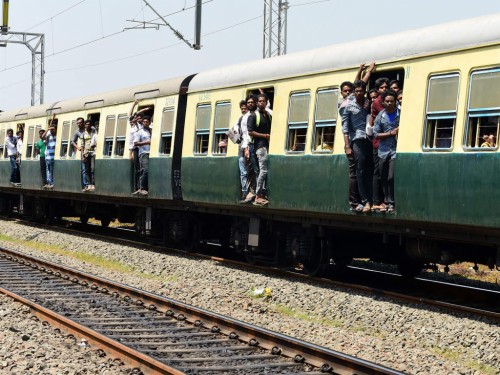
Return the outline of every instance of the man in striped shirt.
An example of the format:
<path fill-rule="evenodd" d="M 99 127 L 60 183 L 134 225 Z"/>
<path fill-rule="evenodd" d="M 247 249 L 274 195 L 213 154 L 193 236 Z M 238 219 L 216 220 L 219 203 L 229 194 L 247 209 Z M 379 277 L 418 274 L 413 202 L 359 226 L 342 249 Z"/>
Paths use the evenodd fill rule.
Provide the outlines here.
<path fill-rule="evenodd" d="M 46 130 L 42 136 L 42 138 L 45 142 L 46 146 L 45 157 L 46 167 L 47 183 L 44 187 L 44 189 L 53 189 L 54 181 L 53 175 L 54 167 L 54 161 L 56 141 L 57 127 L 57 121 L 53 120 L 50 127 Z"/>

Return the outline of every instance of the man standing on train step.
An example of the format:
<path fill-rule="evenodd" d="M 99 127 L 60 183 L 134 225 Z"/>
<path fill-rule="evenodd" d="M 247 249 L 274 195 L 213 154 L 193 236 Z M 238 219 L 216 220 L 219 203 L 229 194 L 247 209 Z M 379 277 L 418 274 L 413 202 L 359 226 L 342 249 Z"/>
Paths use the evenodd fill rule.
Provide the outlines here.
<path fill-rule="evenodd" d="M 149 161 L 150 145 L 151 141 L 150 116 L 144 116 L 142 120 L 142 128 L 135 134 L 134 145 L 136 147 L 138 147 L 138 153 L 140 166 L 140 170 L 139 189 L 131 194 L 136 195 L 148 195 L 148 183 Z"/>
<path fill-rule="evenodd" d="M 52 120 L 51 125 L 44 133 L 42 137 L 46 144 L 45 158 L 46 166 L 47 185 L 44 186 L 44 189 L 53 189 L 54 183 L 54 162 L 56 142 L 57 126 L 57 120 Z"/>
<path fill-rule="evenodd" d="M 383 194 L 381 182 L 381 174 L 379 166 L 380 165 L 378 151 L 380 141 L 374 138 L 372 142 L 373 146 L 373 161 L 374 165 L 373 184 L 373 201 L 374 205 L 372 209 L 384 212 L 386 208 L 383 199 Z M 369 122 L 370 126 L 374 126 L 375 119 L 382 110 L 384 110 L 384 105 L 382 96 L 389 88 L 389 78 L 380 78 L 375 81 L 375 88 L 378 92 L 378 96 L 371 105 L 371 114 Z"/>
<path fill-rule="evenodd" d="M 9 158 L 10 162 L 11 171 L 10 180 L 10 184 L 13 186 L 19 186 L 17 179 L 17 173 L 19 166 L 17 162 L 17 139 L 14 135 L 13 129 L 7 129 L 7 135 L 5 141 L 7 149 L 7 154 Z"/>
<path fill-rule="evenodd" d="M 254 205 L 266 205 L 270 202 L 266 198 L 266 182 L 268 171 L 268 151 L 272 120 L 271 116 L 266 109 L 268 101 L 266 94 L 258 94 L 257 111 L 249 116 L 247 122 L 248 133 L 253 139 L 255 155 L 257 157 L 259 169 L 256 186 L 256 193 L 257 195 L 254 202 Z"/>
<path fill-rule="evenodd" d="M 367 138 L 366 131 L 366 122 L 369 111 L 369 100 L 365 97 L 366 89 L 366 84 L 362 81 L 356 81 L 354 84 L 354 96 L 350 97 L 349 101 L 342 114 L 342 129 L 344 136 L 345 152 L 348 156 L 353 154 L 356 166 L 356 173 L 358 184 L 359 193 L 364 207 L 356 210 L 365 213 L 370 212 L 373 201 L 373 149 L 371 141 Z"/>
<path fill-rule="evenodd" d="M 40 139 L 36 142 L 35 147 L 38 150 L 39 158 L 40 169 L 42 181 L 42 186 L 48 185 L 47 184 L 46 165 L 45 156 L 46 146 L 44 141 L 42 137 L 45 132 L 44 130 L 40 129 L 39 131 L 39 135 Z"/>
<path fill-rule="evenodd" d="M 71 144 L 75 153 L 78 151 L 82 151 L 82 147 L 79 147 L 78 144 L 79 139 L 83 137 L 84 129 L 84 124 L 85 120 L 81 117 L 79 117 L 76 121 L 78 128 L 75 132 L 73 136 Z M 81 187 L 83 191 L 88 185 L 88 180 L 84 161 L 81 161 Z"/>
<path fill-rule="evenodd" d="M 382 96 L 385 109 L 380 112 L 375 119 L 374 130 L 374 137 L 381 142 L 378 149 L 379 163 L 381 174 L 382 187 L 384 195 L 384 200 L 386 207 L 383 207 L 380 211 L 394 212 L 395 208 L 394 187 L 394 167 L 396 155 L 397 140 L 397 136 L 399 129 L 400 112 L 396 105 L 397 97 L 397 93 L 391 90 L 385 92 Z"/>

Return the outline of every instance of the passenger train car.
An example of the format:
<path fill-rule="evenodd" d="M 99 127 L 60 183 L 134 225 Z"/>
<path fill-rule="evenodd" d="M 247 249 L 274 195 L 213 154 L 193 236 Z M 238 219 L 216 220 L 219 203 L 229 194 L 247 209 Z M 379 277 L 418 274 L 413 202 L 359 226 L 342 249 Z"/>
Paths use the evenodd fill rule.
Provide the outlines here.
<path fill-rule="evenodd" d="M 427 264 L 463 261 L 500 266 L 499 146 L 483 147 L 482 136 L 491 134 L 498 138 L 500 123 L 500 14 L 331 46 L 275 58 L 240 64 L 104 94 L 0 113 L 0 200 L 2 211 L 19 206 L 28 215 L 48 219 L 71 215 L 97 218 L 107 225 L 112 218 L 135 222 L 140 232 L 164 239 L 165 243 L 181 243 L 190 250 L 203 241 L 216 240 L 223 246 L 245 254 L 252 261 L 301 264 L 308 273 L 315 274 L 333 265 L 344 265 L 354 258 L 363 257 L 398 264 L 404 274 L 414 274 Z M 348 203 L 348 168 L 337 105 L 340 95 L 340 83 L 354 80 L 359 64 L 376 60 L 377 68 L 370 79 L 370 87 L 378 77 L 397 79 L 403 84 L 404 96 L 397 151 L 395 179 L 396 213 L 359 215 L 350 211 Z M 266 208 L 240 204 L 240 186 L 236 144 L 229 143 L 227 149 L 219 147 L 219 142 L 240 116 L 239 101 L 260 89 L 269 95 L 274 113 L 270 141 L 268 186 L 270 203 Z M 131 164 L 128 158 L 127 112 L 136 98 L 140 108 L 148 107 L 153 119 L 148 198 L 132 196 Z M 82 193 L 80 185 L 80 161 L 69 145 L 79 115 L 100 123 L 96 167 L 95 193 Z M 42 191 L 38 161 L 33 146 L 37 139 L 37 129 L 45 128 L 54 114 L 58 120 L 54 191 Z M 25 131 L 21 187 L 10 187 L 9 182 L 10 168 L 5 153 L 5 130 L 23 127 Z M 333 151 L 319 150 L 327 138 Z"/>

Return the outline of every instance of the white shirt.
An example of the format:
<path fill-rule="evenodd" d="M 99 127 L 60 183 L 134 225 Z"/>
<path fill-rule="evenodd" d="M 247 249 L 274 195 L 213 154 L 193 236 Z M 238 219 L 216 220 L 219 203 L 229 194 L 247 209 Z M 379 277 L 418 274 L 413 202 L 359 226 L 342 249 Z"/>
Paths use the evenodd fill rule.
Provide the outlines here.
<path fill-rule="evenodd" d="M 250 114 L 249 110 L 243 117 L 241 120 L 241 125 L 240 123 L 242 137 L 242 141 L 240 145 L 241 149 L 245 149 L 248 147 L 248 143 L 252 140 L 251 139 L 248 133 L 247 121 Z"/>
<path fill-rule="evenodd" d="M 23 144 L 23 140 L 21 138 L 17 138 L 17 153 L 18 153 L 20 157 L 22 153 Z"/>
<path fill-rule="evenodd" d="M 129 150 L 131 151 L 135 148 L 134 145 L 135 136 L 138 131 L 142 129 L 142 125 L 137 123 L 133 125 L 129 122 L 130 129 L 129 132 Z"/>
<path fill-rule="evenodd" d="M 17 142 L 17 138 L 14 136 L 11 138 L 7 136 L 6 139 L 7 152 L 8 156 L 12 156 L 17 154 L 17 145 L 16 147 Z"/>

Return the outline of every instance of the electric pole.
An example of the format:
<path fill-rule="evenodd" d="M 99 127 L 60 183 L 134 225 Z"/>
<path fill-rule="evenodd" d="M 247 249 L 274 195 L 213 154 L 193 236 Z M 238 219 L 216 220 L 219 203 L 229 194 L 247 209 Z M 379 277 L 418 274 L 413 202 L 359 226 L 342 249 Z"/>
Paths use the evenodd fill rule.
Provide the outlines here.
<path fill-rule="evenodd" d="M 286 54 L 287 36 L 287 11 L 289 6 L 289 2 L 284 0 L 264 0 L 264 14 L 263 37 L 263 58 L 267 58 Z"/>
<path fill-rule="evenodd" d="M 43 104 L 44 100 L 44 52 L 45 36 L 42 34 L 9 31 L 8 23 L 9 7 L 9 0 L 3 0 L 3 23 L 1 28 L 0 43 L 0 47 L 7 47 L 7 44 L 24 44 L 30 51 L 32 55 L 32 71 L 31 94 L 31 106 L 38 104 Z"/>

